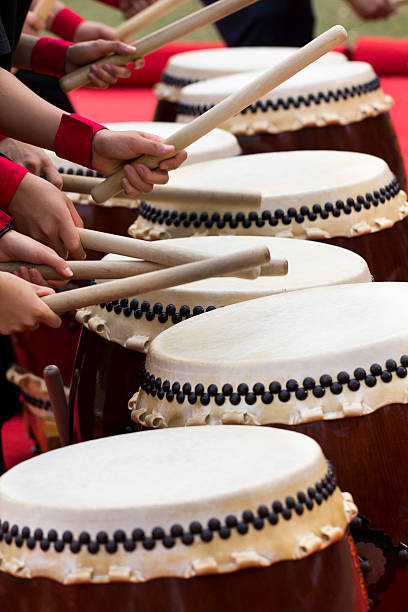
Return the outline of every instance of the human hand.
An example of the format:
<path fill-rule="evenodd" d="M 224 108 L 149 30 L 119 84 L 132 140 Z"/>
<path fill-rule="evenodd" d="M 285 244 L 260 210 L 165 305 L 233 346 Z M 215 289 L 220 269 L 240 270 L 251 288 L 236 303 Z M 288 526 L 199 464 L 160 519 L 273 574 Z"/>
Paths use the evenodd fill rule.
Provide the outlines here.
<path fill-rule="evenodd" d="M 43 149 L 10 138 L 6 138 L 0 141 L 0 153 L 4 154 L 13 161 L 26 168 L 32 173 L 42 177 L 60 189 L 62 188 L 62 179 L 59 173 L 51 161 L 50 157 L 45 153 Z"/>
<path fill-rule="evenodd" d="M 74 259 L 84 259 L 85 256 L 76 227 L 83 227 L 83 223 L 70 199 L 53 185 L 41 178 L 27 173 L 22 180 L 13 197 L 7 209 L 8 214 L 13 217 L 14 225 L 18 231 L 54 249 L 61 257 L 66 258 L 68 254 Z"/>
<path fill-rule="evenodd" d="M 118 40 L 118 37 L 116 33 L 115 29 L 103 23 L 96 22 L 94 21 L 86 20 L 80 23 L 75 32 L 74 38 L 74 42 L 94 41 L 99 39 L 106 40 Z"/>
<path fill-rule="evenodd" d="M 29 263 L 47 265 L 55 269 L 58 274 L 67 278 L 67 282 L 73 274 L 65 260 L 57 255 L 53 250 L 31 238 L 12 230 L 0 238 L 0 262 L 15 261 L 25 261 Z M 30 269 L 21 265 L 17 273 L 20 278 L 38 285 L 49 286 L 49 284 L 36 268 Z M 58 282 L 59 287 L 62 282 Z"/>
<path fill-rule="evenodd" d="M 94 168 L 103 174 L 108 176 L 123 165 L 124 161 L 131 160 L 143 155 L 165 156 L 174 152 L 174 145 L 163 145 L 163 139 L 159 136 L 143 132 L 129 131 L 122 132 L 106 130 L 101 130 L 94 136 L 92 148 L 92 163 Z M 122 182 L 122 187 L 128 196 L 138 197 L 143 193 L 151 192 L 154 184 L 165 184 L 169 181 L 168 171 L 178 167 L 187 159 L 187 153 L 182 150 L 172 158 L 162 161 L 157 170 L 151 170 L 142 164 L 138 164 L 135 168 L 128 163 L 124 168 L 126 177 Z"/>
<path fill-rule="evenodd" d="M 27 13 L 26 19 L 24 23 L 23 30 L 22 30 L 24 34 L 27 34 L 32 36 L 39 37 L 42 30 L 46 29 L 46 23 L 36 15 L 32 10 Z"/>
<path fill-rule="evenodd" d="M 157 0 L 119 0 L 119 8 L 123 13 L 126 18 L 129 18 L 134 15 L 138 13 L 155 2 Z"/>
<path fill-rule="evenodd" d="M 93 41 L 81 42 L 72 45 L 67 48 L 66 57 L 66 72 L 67 74 L 85 65 L 90 64 L 112 53 L 123 55 L 131 55 L 135 53 L 135 48 L 120 41 L 110 41 L 97 39 Z M 92 65 L 88 73 L 88 80 L 94 87 L 101 88 L 106 88 L 110 85 L 115 84 L 118 78 L 129 78 L 131 74 L 130 69 L 126 66 L 116 66 L 107 62 L 99 66 L 95 64 Z M 140 68 L 140 62 L 136 59 L 135 66 Z"/>
<path fill-rule="evenodd" d="M 36 329 L 41 323 L 57 329 L 61 324 L 61 319 L 39 298 L 53 293 L 53 289 L 46 287 L 41 287 L 26 281 L 12 274 L 0 272 L 0 292 L 1 296 L 0 305 L 0 334 L 7 334 L 16 333 Z"/>
<path fill-rule="evenodd" d="M 347 0 L 359 17 L 366 20 L 386 18 L 392 15 L 396 12 L 396 7 L 392 0 Z"/>

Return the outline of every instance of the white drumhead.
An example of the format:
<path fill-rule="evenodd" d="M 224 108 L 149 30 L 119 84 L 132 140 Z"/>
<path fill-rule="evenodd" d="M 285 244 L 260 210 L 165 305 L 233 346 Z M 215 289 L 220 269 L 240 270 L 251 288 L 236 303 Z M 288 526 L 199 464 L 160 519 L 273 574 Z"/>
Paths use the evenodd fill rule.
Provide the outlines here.
<path fill-rule="evenodd" d="M 266 70 L 276 63 L 284 59 L 298 49 L 294 47 L 231 47 L 218 49 L 208 49 L 176 54 L 170 58 L 164 71 L 164 75 L 187 80 L 201 80 L 234 73 L 249 71 Z M 336 52 L 329 52 L 320 58 L 319 63 L 339 64 L 347 62 L 346 56 Z"/>

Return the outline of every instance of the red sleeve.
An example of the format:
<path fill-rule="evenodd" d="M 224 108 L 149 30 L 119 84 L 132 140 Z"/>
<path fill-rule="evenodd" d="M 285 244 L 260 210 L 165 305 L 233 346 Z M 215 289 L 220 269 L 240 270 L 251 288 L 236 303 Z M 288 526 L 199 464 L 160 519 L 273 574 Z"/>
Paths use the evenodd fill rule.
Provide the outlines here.
<path fill-rule="evenodd" d="M 0 198 L 0 209 L 6 210 L 19 186 L 22 179 L 28 171 L 27 169 L 15 163 L 4 157 L 0 157 L 0 179 L 1 183 Z"/>

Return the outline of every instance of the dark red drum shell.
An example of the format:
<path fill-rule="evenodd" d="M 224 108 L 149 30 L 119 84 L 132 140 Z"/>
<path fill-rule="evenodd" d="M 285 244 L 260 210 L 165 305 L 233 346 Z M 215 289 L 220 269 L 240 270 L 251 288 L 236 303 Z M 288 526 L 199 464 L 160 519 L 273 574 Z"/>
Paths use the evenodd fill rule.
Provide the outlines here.
<path fill-rule="evenodd" d="M 177 117 L 177 102 L 170 102 L 166 100 L 158 100 L 155 111 L 153 120 L 159 122 L 175 122 Z"/>
<path fill-rule="evenodd" d="M 350 492 L 360 512 L 369 519 L 371 528 L 384 530 L 392 538 L 395 545 L 401 541 L 408 544 L 408 464 L 407 459 L 408 437 L 408 407 L 403 404 L 390 404 L 368 415 L 358 417 L 324 421 L 319 421 L 293 426 L 284 426 L 285 429 L 291 429 L 310 436 L 316 440 L 322 448 L 325 455 L 333 464 L 341 490 Z"/>
<path fill-rule="evenodd" d="M 70 399 L 70 409 L 73 421 L 74 440 L 78 442 L 123 433 L 130 430 L 135 430 L 136 426 L 132 425 L 128 402 L 140 385 L 140 372 L 146 356 L 142 353 L 127 349 L 116 343 L 108 341 L 86 328 L 83 328 L 78 348 L 72 381 Z"/>
<path fill-rule="evenodd" d="M 262 153 L 274 151 L 309 150 L 332 150 L 351 151 L 375 155 L 385 160 L 399 181 L 402 189 L 406 189 L 406 175 L 398 140 L 389 113 L 385 113 L 364 120 L 344 125 L 331 125 L 323 127 L 309 127 L 294 131 L 288 131 L 276 134 L 270 134 L 264 133 L 252 135 L 238 135 L 237 137 L 244 154 Z"/>
<path fill-rule="evenodd" d="M 367 263 L 371 273 L 376 281 L 408 281 L 408 218 L 396 223 L 390 228 L 373 233 L 351 238 L 343 237 L 336 237 L 322 241 L 330 244 L 350 250 L 364 258 Z"/>
<path fill-rule="evenodd" d="M 164 578 L 137 584 L 114 583 L 110 584 L 65 586 L 49 579 L 39 578 L 28 580 L 0 573 L 0 599 L 2 612 L 102 612 L 116 612 L 119 606 L 120 612 L 249 612 L 348 612 L 364 612 L 365 608 L 355 568 L 351 559 L 347 539 L 342 540 L 324 550 L 302 560 L 277 563 L 268 568 L 245 570 L 231 573 L 186 579 L 174 578 Z"/>
<path fill-rule="evenodd" d="M 67 313 L 62 316 L 62 324 L 60 328 L 56 329 L 41 325 L 38 329 L 13 335 L 12 342 L 15 359 L 20 366 L 38 376 L 42 378 L 44 366 L 54 364 L 59 367 L 65 384 L 69 385 L 80 333 L 81 326 L 75 319 L 75 313 Z"/>
<path fill-rule="evenodd" d="M 122 207 L 106 207 L 93 204 L 81 204 L 75 203 L 75 206 L 84 223 L 85 228 L 118 235 L 128 236 L 128 229 L 138 216 L 138 209 Z M 104 253 L 87 249 L 87 259 L 98 260 L 106 254 Z"/>

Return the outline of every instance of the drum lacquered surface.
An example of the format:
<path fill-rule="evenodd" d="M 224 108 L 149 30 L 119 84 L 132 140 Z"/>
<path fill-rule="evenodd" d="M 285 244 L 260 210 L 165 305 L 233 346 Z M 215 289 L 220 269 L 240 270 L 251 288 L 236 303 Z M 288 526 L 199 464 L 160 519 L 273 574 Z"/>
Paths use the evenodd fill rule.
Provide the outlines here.
<path fill-rule="evenodd" d="M 73 432 L 73 442 L 79 442 L 124 433 L 138 429 L 131 421 L 127 404 L 134 391 L 135 386 L 139 386 L 141 368 L 145 360 L 145 354 L 134 351 L 128 350 L 116 343 L 107 341 L 83 327 L 76 357 L 71 386 L 70 401 L 70 410 Z"/>
<path fill-rule="evenodd" d="M 77 612 L 82 609 L 91 612 L 116 612 L 119 601 L 122 612 L 179 612 L 183 610 L 198 612 L 223 612 L 227 610 L 265 612 L 309 612 L 364 612 L 366 608 L 363 595 L 359 591 L 359 579 L 356 568 L 351 566 L 347 540 L 343 539 L 332 547 L 307 559 L 276 564 L 272 569 L 245 570 L 238 573 L 201 577 L 191 580 L 164 578 L 143 584 L 127 585 L 120 584 L 64 586 L 45 578 L 28 580 L 0 574 L 0 600 L 4 600 L 2 612 Z"/>

